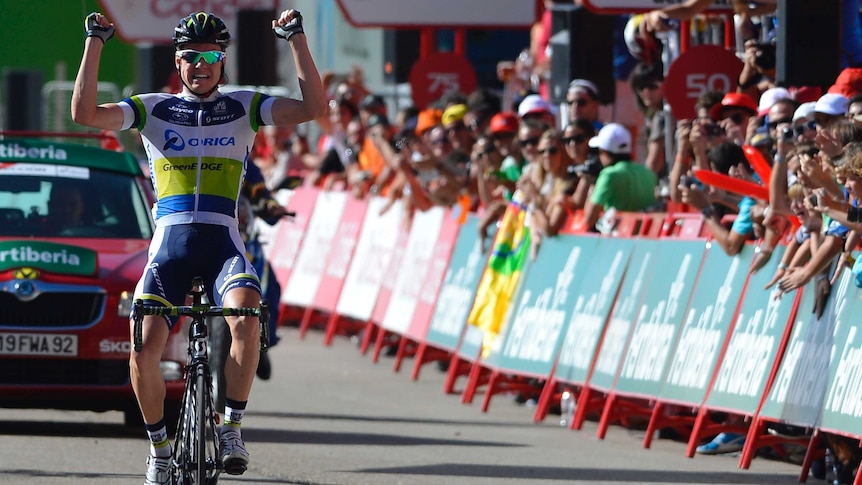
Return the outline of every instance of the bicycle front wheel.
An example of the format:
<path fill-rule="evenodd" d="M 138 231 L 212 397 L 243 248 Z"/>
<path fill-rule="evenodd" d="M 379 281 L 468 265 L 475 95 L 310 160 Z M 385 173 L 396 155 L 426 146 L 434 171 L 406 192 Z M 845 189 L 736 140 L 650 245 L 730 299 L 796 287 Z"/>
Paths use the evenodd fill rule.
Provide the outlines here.
<path fill-rule="evenodd" d="M 195 413 L 195 426 L 194 441 L 191 449 L 195 450 L 193 460 L 195 464 L 193 479 L 195 484 L 207 484 L 207 416 L 208 400 L 206 372 L 204 365 L 198 365 L 195 369 L 194 379 Z"/>

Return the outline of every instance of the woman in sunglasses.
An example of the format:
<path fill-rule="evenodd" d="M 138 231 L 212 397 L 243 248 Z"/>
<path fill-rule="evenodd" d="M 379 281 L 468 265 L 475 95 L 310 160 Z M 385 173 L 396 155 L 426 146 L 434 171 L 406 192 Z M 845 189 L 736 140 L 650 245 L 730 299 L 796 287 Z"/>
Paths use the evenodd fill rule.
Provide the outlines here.
<path fill-rule="evenodd" d="M 182 305 L 195 275 L 204 278 L 207 293 L 216 305 L 230 307 L 257 307 L 262 296 L 258 275 L 248 259 L 238 230 L 237 202 L 244 184 L 251 188 L 252 204 L 260 202 L 271 208 L 270 215 L 283 216 L 287 212 L 270 198 L 260 175 L 246 180 L 247 160 L 260 125 L 291 126 L 326 115 L 327 105 L 320 77 L 307 45 L 300 13 L 293 9 L 283 11 L 271 24 L 274 34 L 290 43 L 303 100 L 274 97 L 254 91 L 219 92 L 219 86 L 225 83 L 225 51 L 232 39 L 223 21 L 210 13 L 196 12 L 182 19 L 173 31 L 174 61 L 183 88 L 180 94 L 159 93 L 139 94 L 115 103 L 97 104 L 98 71 L 102 53 L 115 28 L 103 14 L 93 12 L 85 18 L 86 41 L 71 101 L 71 116 L 76 123 L 105 130 L 139 130 L 145 149 L 158 202 L 154 210 L 156 229 L 148 254 L 147 269 L 136 287 L 135 299 L 141 299 L 149 306 Z M 171 447 L 167 436 L 164 415 L 165 384 L 158 365 L 174 320 L 147 315 L 143 324 L 143 349 L 130 357 L 131 379 L 151 443 L 145 484 L 169 483 Z M 259 324 L 255 317 L 228 317 L 233 342 L 225 365 L 226 389 L 225 421 L 220 434 L 220 457 L 228 474 L 242 474 L 250 461 L 240 434 L 240 423 L 245 410 L 259 358 Z"/>

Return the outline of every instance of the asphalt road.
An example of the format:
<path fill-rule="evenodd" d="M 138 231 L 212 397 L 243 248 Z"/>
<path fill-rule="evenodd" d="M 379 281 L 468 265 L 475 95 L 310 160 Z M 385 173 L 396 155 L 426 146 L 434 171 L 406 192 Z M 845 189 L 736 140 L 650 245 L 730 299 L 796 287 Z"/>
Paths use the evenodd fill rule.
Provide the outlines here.
<path fill-rule="evenodd" d="M 685 444 L 668 440 L 654 440 L 651 449 L 642 449 L 643 432 L 612 426 L 604 440 L 595 438 L 596 422 L 587 422 L 580 432 L 559 427 L 556 415 L 537 425 L 532 422 L 533 409 L 517 404 L 508 396 L 495 397 L 487 414 L 481 412 L 478 401 L 471 405 L 460 404 L 460 396 L 443 394 L 444 375 L 431 365 L 425 367 L 418 381 L 409 380 L 411 360 L 399 374 L 392 371 L 392 359 L 383 357 L 376 365 L 345 338 L 337 338 L 332 347 L 324 347 L 321 332 L 313 331 L 301 342 L 294 328 L 282 328 L 282 342 L 271 351 L 275 369 L 271 381 L 256 381 L 242 432 L 253 460 L 247 473 L 240 477 L 223 476 L 219 483 L 336 485 L 431 484 L 529 484 L 534 483 L 599 484 L 797 484 L 799 466 L 760 458 L 747 470 L 738 469 L 736 455 L 685 457 Z M 0 409 L 0 484 L 125 484 L 142 483 L 147 445 L 144 430 L 123 427 L 121 413 L 102 413 L 18 410 Z"/>

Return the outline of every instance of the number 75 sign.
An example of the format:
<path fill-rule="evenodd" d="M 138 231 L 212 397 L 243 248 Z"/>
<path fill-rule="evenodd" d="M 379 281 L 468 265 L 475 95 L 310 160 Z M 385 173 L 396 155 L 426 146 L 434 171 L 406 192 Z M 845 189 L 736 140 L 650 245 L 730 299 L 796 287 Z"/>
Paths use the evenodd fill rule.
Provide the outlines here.
<path fill-rule="evenodd" d="M 690 119 L 696 117 L 695 106 L 698 97 L 707 91 L 716 91 L 724 93 L 736 90 L 739 75 L 743 67 L 743 63 L 734 53 L 716 45 L 701 45 L 690 48 L 671 63 L 664 84 L 665 97 L 670 105 L 673 116 L 677 119 Z"/>
<path fill-rule="evenodd" d="M 432 53 L 426 57 L 415 62 L 411 69 L 409 76 L 409 81 L 415 106 L 420 109 L 424 109 L 431 102 L 449 92 L 456 91 L 469 95 L 476 87 L 476 77 L 474 69 L 470 62 L 463 56 L 449 52 Z"/>

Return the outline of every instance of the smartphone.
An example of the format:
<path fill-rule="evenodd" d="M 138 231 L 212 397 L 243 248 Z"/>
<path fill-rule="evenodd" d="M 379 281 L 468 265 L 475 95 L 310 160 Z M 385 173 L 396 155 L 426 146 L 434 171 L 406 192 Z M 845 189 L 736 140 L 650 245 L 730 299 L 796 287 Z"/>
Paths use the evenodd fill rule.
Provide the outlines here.
<path fill-rule="evenodd" d="M 813 194 L 809 196 L 809 201 L 813 207 L 817 207 L 818 205 L 818 198 L 816 194 Z"/>

